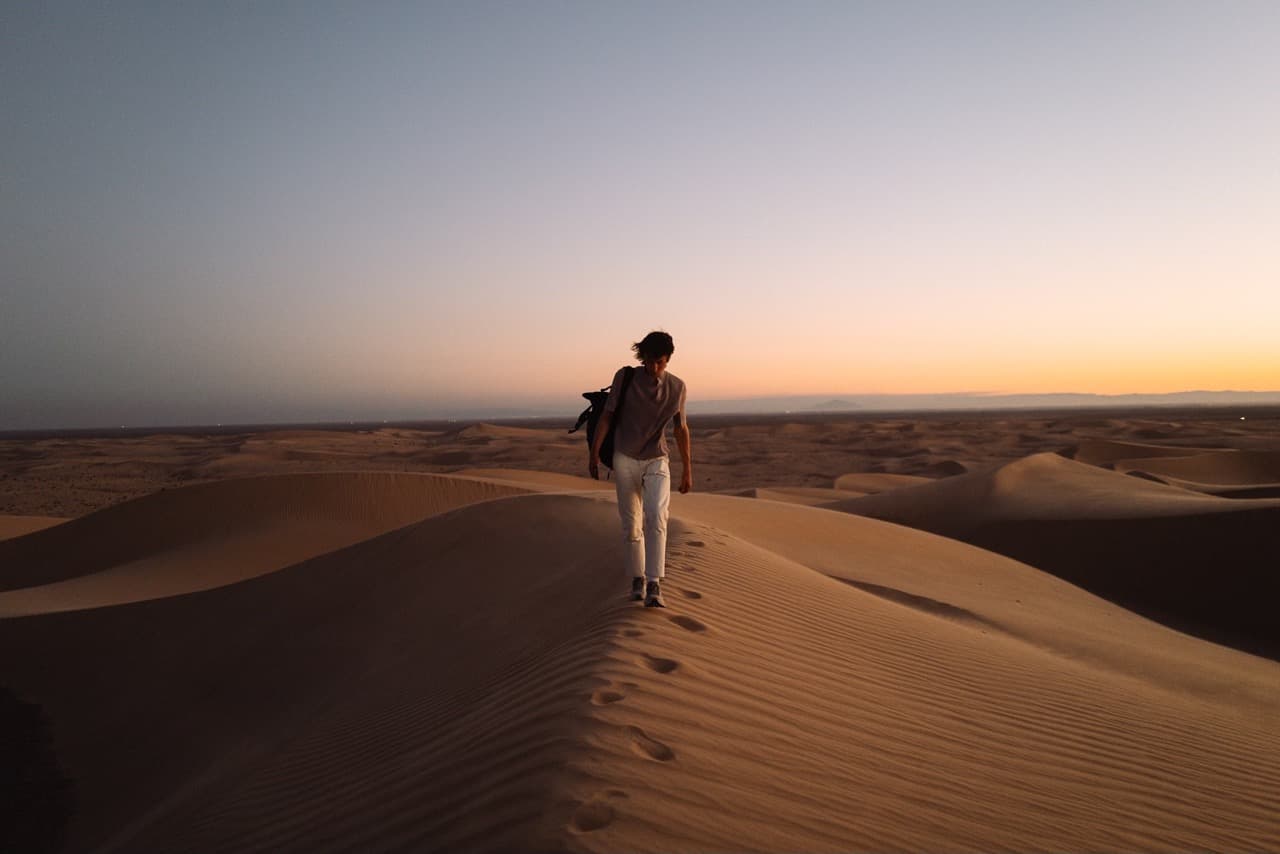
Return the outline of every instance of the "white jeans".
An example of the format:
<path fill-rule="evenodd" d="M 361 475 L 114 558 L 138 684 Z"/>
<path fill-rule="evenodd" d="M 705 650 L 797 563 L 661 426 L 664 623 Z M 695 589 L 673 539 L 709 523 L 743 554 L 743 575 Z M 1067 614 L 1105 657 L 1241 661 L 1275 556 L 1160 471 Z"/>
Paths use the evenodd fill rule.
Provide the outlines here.
<path fill-rule="evenodd" d="M 670 500 L 670 472 L 668 458 L 664 456 L 648 460 L 636 460 L 615 450 L 613 468 L 618 506 L 626 550 L 626 564 L 631 577 L 646 576 L 650 581 L 664 578 L 668 515 Z"/>

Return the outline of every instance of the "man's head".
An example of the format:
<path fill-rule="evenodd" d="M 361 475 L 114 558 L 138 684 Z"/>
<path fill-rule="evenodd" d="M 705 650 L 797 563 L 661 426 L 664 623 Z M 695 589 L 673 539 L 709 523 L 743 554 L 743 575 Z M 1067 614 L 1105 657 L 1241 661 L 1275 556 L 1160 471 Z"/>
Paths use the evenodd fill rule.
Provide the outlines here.
<path fill-rule="evenodd" d="M 638 360 L 642 362 L 652 375 L 660 377 L 665 370 L 669 360 L 674 351 L 674 343 L 670 334 L 660 331 L 654 331 L 649 333 L 640 341 L 633 344 L 632 348 Z"/>

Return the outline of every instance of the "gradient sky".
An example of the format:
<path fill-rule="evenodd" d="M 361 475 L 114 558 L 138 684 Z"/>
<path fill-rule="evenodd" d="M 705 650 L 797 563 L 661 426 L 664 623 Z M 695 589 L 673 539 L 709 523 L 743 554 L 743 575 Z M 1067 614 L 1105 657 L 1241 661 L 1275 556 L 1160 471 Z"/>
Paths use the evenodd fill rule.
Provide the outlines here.
<path fill-rule="evenodd" d="M 701 399 L 780 394 L 991 392 L 1161 392 L 1188 389 L 1280 390 L 1280 2 L 588 2 L 328 3 L 312 2 L 6 3 L 0 21 L 0 428 L 422 417 L 483 405 L 557 405 L 576 412 L 582 390 L 604 384 L 644 331 L 665 327 L 677 341 L 672 367 Z"/>

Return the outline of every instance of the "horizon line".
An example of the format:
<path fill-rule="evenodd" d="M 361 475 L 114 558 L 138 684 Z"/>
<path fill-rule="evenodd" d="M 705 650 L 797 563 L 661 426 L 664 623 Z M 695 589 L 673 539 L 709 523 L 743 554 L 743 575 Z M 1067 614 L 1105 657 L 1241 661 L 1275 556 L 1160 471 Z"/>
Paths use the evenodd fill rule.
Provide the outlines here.
<path fill-rule="evenodd" d="M 1267 407 L 1280 406 L 1280 391 L 1191 390 L 1159 393 L 1128 392 L 1111 394 L 1080 392 L 1013 393 L 1001 392 L 883 393 L 775 395 L 741 398 L 722 398 L 697 401 L 692 415 L 722 417 L 759 417 L 797 415 L 868 415 L 1052 411 L 1134 409 L 1166 410 L 1179 407 L 1213 409 Z M 63 425 L 43 427 L 0 427 L 0 439 L 15 439 L 64 433 L 101 434 L 206 430 L 225 432 L 269 428 L 306 428 L 323 429 L 403 427 L 437 424 L 565 419 L 570 422 L 576 417 L 575 404 L 565 407 L 468 407 L 439 414 L 388 418 L 314 418 L 208 421 L 194 419 L 138 424 Z M 916 401 L 917 405 L 894 406 L 861 404 L 841 398 Z M 1188 401 L 1183 398 L 1196 395 L 1212 397 L 1230 395 L 1275 399 L 1223 401 L 1208 400 Z M 773 408 L 704 410 L 704 406 L 748 404 L 753 402 Z M 929 406 L 920 399 L 970 400 L 974 405 Z M 785 407 L 781 401 L 814 401 L 808 406 Z M 979 405 L 1004 399 L 1004 405 L 994 407 Z M 1051 402 L 1045 399 L 1075 398 L 1075 402 Z M 1134 398 L 1144 400 L 1121 405 L 1116 401 Z"/>

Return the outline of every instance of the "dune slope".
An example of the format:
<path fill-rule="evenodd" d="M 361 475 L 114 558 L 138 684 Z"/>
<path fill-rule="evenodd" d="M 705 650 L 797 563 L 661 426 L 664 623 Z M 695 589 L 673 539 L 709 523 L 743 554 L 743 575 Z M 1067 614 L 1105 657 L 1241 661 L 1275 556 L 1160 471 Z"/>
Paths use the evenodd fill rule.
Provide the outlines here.
<path fill-rule="evenodd" d="M 1274 568 L 1280 565 L 1280 540 L 1273 535 L 1280 526 L 1280 501 L 1273 499 L 1232 499 L 1209 495 L 1111 471 L 1049 454 L 1040 454 L 994 469 L 828 505 L 836 509 L 898 523 L 951 537 L 1003 554 L 1050 572 L 1129 608 L 1204 637 L 1272 656 L 1280 655 L 1280 628 L 1266 592 L 1274 588 Z"/>
<path fill-rule="evenodd" d="M 40 704 L 50 717 L 60 759 L 75 782 L 80 806 L 70 829 L 72 850 L 346 850 L 395 847 L 465 850 L 536 846 L 536 824 L 546 800 L 547 778 L 561 763 L 588 705 L 583 701 L 606 629 L 601 616 L 617 603 L 618 577 L 597 570 L 620 561 L 611 506 L 560 496 L 530 496 L 461 509 L 268 575 L 200 593 L 90 610 L 0 620 L 0 671 L 17 694 Z"/>
<path fill-rule="evenodd" d="M 1261 666 L 1254 657 L 1173 631 L 1036 568 L 950 538 L 844 513 L 737 500 L 711 495 L 678 496 L 673 508 L 683 519 L 701 522 L 862 590 L 923 611 L 961 619 L 992 628 L 1059 655 L 1213 700 L 1229 698 L 1242 708 L 1270 709 L 1276 687 L 1274 665 Z"/>
<path fill-rule="evenodd" d="M 1219 452 L 1181 457 L 1138 458 L 1117 460 L 1113 465 L 1117 471 L 1153 478 L 1175 486 L 1220 496 L 1245 498 L 1280 497 L 1280 453 L 1275 452 L 1243 450 Z"/>
<path fill-rule="evenodd" d="M 852 515 L 796 505 L 711 495 L 676 496 L 665 611 L 625 602 L 615 511 L 606 494 L 518 496 L 461 507 L 277 571 L 202 592 L 79 611 L 0 619 L 0 674 L 17 695 L 41 706 L 81 806 L 70 825 L 70 849 L 239 851 L 442 850 L 964 850 L 1165 849 L 1265 850 L 1280 847 L 1280 665 L 1170 632 L 1024 565 L 943 538 Z"/>
<path fill-rule="evenodd" d="M 703 522 L 679 531 L 671 587 L 676 613 L 634 612 L 600 675 L 606 680 L 591 750 L 576 763 L 577 845 L 581 850 L 1108 850 L 1267 849 L 1280 842 L 1276 781 L 1275 695 L 1256 694 L 1263 706 L 1242 714 L 1233 704 L 1094 666 L 1014 637 L 995 624 L 921 597 L 893 599 L 837 581 Z M 1230 652 L 1225 672 L 1244 670 L 1274 688 L 1277 665 Z"/>
<path fill-rule="evenodd" d="M 1135 458 L 1118 460 L 1115 464 L 1117 470 L 1140 469 L 1159 475 L 1166 475 L 1187 481 L 1206 484 L 1240 486 L 1280 484 L 1280 452 L 1248 451 L 1228 451 L 1214 453 L 1175 457 Z"/>
<path fill-rule="evenodd" d="M 109 605 L 206 589 L 265 573 L 369 538 L 454 507 L 530 490 L 517 484 L 423 474 L 373 473 L 339 473 L 268 476 L 210 483 L 157 493 L 103 510 L 23 537 L 0 542 L 0 616 L 13 616 Z"/>
<path fill-rule="evenodd" d="M 1080 442 L 1065 453 L 1070 458 L 1083 463 L 1110 468 L 1118 460 L 1139 458 L 1152 459 L 1163 457 L 1180 457 L 1195 454 L 1221 453 L 1223 449 L 1218 448 L 1196 447 L 1173 445 L 1155 445 L 1137 442 L 1102 439 L 1091 439 Z"/>
<path fill-rule="evenodd" d="M 21 515 L 0 515 L 0 540 L 10 539 L 45 529 L 69 521 L 63 517 L 52 517 Z"/>

